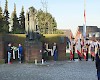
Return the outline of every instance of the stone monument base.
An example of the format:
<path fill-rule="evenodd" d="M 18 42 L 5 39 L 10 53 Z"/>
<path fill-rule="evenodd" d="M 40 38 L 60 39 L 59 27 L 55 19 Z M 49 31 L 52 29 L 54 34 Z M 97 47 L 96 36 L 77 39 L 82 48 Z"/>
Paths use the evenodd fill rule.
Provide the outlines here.
<path fill-rule="evenodd" d="M 37 58 L 37 61 L 41 61 L 42 59 L 42 43 L 39 41 L 25 41 L 25 62 L 34 62 Z"/>

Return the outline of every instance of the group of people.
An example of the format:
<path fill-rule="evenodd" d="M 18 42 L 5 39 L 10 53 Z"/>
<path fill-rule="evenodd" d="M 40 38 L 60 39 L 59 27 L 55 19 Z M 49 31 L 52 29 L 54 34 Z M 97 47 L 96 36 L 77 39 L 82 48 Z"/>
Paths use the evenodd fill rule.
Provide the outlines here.
<path fill-rule="evenodd" d="M 93 62 L 95 60 L 96 65 L 97 73 L 98 80 L 100 80 L 100 42 L 98 41 L 91 41 L 88 39 L 83 40 L 79 39 L 76 41 L 75 42 L 74 37 L 71 42 L 70 53 L 70 60 L 74 60 L 75 58 L 75 51 L 77 50 L 78 59 L 81 61 L 82 60 L 82 56 L 87 62 L 88 60 L 88 54 L 90 49 L 91 58 Z M 58 58 L 58 54 L 57 45 L 55 42 L 50 50 L 48 47 L 48 44 L 46 43 L 44 43 L 42 55 L 42 58 L 45 60 L 47 60 L 47 56 L 48 56 L 50 51 L 51 55 L 52 57 L 53 55 L 55 62 Z M 8 44 L 7 52 L 8 58 L 7 56 L 8 60 L 7 59 L 9 65 L 10 63 L 11 65 L 11 56 L 13 53 L 12 54 L 13 49 L 11 43 Z M 23 48 L 21 44 L 19 44 L 18 49 L 17 47 L 19 62 L 21 63 L 22 62 Z"/>
<path fill-rule="evenodd" d="M 96 60 L 95 59 L 95 56 L 99 47 L 100 47 L 100 42 L 99 41 L 89 40 L 88 38 L 81 40 L 83 39 L 79 39 L 76 41 L 75 42 L 74 37 L 71 41 L 70 54 L 70 60 L 74 60 L 75 58 L 75 53 L 77 53 L 78 57 L 78 58 L 81 62 L 82 58 L 83 57 L 87 62 L 88 60 L 88 56 L 89 54 L 87 53 L 90 53 L 92 61 Z"/>
<path fill-rule="evenodd" d="M 48 56 L 53 56 L 55 62 L 56 61 L 58 60 L 58 52 L 57 45 L 54 41 L 52 48 L 50 49 L 49 50 L 48 43 L 44 43 L 43 48 L 42 52 L 43 50 L 42 55 L 42 59 L 44 59 L 46 61 L 48 58 Z"/>
<path fill-rule="evenodd" d="M 13 47 L 11 43 L 8 43 L 7 52 L 7 63 L 10 64 L 11 64 L 11 56 L 13 55 L 14 58 L 12 59 L 15 59 L 15 51 L 14 53 L 15 48 Z M 19 59 L 19 63 L 22 63 L 23 50 L 23 48 L 21 44 L 19 44 L 17 49 L 16 47 L 17 54 Z"/>
<path fill-rule="evenodd" d="M 88 53 L 90 53 L 92 61 L 96 60 L 95 61 L 96 65 L 97 73 L 98 80 L 100 80 L 100 41 L 86 39 L 84 40 L 78 39 L 75 43 L 74 37 L 71 42 L 71 46 L 70 55 L 70 60 L 74 60 L 75 56 L 74 58 L 75 54 L 76 49 L 77 50 L 78 58 L 81 62 L 82 58 L 83 57 L 87 62 L 88 60 Z"/>

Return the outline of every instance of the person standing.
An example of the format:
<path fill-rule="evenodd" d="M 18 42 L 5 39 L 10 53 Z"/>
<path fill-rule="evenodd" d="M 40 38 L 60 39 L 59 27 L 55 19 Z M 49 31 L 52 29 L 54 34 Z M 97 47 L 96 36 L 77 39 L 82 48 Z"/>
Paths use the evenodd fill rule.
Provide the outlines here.
<path fill-rule="evenodd" d="M 42 59 L 44 59 L 45 62 L 48 58 L 48 52 L 47 47 L 48 49 L 47 45 L 48 47 L 47 43 L 44 43 L 43 46 Z"/>
<path fill-rule="evenodd" d="M 54 61 L 57 61 L 58 60 L 58 56 L 57 45 L 55 42 L 53 46 L 53 51 Z"/>
<path fill-rule="evenodd" d="M 11 64 L 11 55 L 12 51 L 11 47 L 11 43 L 9 43 L 7 48 L 8 60 L 8 64 Z"/>
<path fill-rule="evenodd" d="M 18 48 L 19 52 L 19 63 L 22 63 L 22 59 L 23 53 L 23 48 L 21 44 L 20 43 Z"/>
<path fill-rule="evenodd" d="M 96 56 L 96 60 L 95 61 L 96 65 L 97 73 L 98 80 L 100 80 L 100 46 L 99 46 Z"/>
<path fill-rule="evenodd" d="M 88 56 L 90 43 L 89 44 L 89 40 L 90 39 L 86 38 L 86 61 L 88 61 Z"/>
<path fill-rule="evenodd" d="M 92 61 L 94 61 L 95 55 L 95 42 L 93 41 L 92 40 L 90 45 L 91 47 L 91 57 Z"/>
<path fill-rule="evenodd" d="M 81 39 L 79 38 L 77 42 L 76 48 L 77 46 L 77 52 L 79 61 L 81 61 L 82 54 L 81 51 Z"/>
<path fill-rule="evenodd" d="M 72 38 L 71 43 L 71 45 L 72 49 L 71 47 L 72 54 L 73 58 L 72 56 L 74 62 L 75 56 L 75 44 L 76 46 L 74 39 L 76 38 Z"/>

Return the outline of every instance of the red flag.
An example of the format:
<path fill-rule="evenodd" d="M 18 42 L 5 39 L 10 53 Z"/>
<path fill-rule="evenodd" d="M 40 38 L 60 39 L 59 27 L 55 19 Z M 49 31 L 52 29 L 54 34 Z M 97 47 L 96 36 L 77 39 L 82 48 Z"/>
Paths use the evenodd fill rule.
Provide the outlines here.
<path fill-rule="evenodd" d="M 82 57 L 82 55 L 80 51 L 78 49 L 77 52 L 80 57 Z"/>
<path fill-rule="evenodd" d="M 95 56 L 95 52 L 91 52 L 91 54 L 94 58 Z"/>
<path fill-rule="evenodd" d="M 83 49 L 84 60 L 85 59 L 86 61 L 86 56 L 87 52 L 86 49 Z"/>
<path fill-rule="evenodd" d="M 86 13 L 84 9 L 84 22 L 86 25 Z"/>
<path fill-rule="evenodd" d="M 73 58 L 73 54 L 71 50 L 70 51 L 70 60 L 74 59 Z"/>

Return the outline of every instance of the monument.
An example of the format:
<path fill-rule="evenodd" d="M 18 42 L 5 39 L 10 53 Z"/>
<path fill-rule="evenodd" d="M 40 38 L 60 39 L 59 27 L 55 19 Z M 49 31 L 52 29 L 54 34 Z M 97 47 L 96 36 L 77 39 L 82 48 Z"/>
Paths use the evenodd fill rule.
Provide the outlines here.
<path fill-rule="evenodd" d="M 36 12 L 36 9 L 34 7 L 30 7 L 29 10 L 28 12 L 27 10 L 25 21 L 25 26 L 26 34 L 25 49 L 25 61 L 28 62 L 33 62 L 37 59 L 39 61 L 43 60 L 42 59 L 42 52 L 41 54 L 42 50 L 41 52 L 42 48 L 42 44 L 40 40 L 39 39 L 41 35 L 39 32 L 38 27 L 37 10 Z"/>

